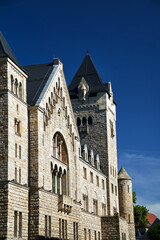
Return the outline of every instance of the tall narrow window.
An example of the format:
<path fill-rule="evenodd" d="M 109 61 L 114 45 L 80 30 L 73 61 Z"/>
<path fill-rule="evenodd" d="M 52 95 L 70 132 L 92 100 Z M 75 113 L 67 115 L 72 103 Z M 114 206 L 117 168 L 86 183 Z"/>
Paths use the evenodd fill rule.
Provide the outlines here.
<path fill-rule="evenodd" d="M 17 144 L 15 142 L 15 157 L 17 157 Z"/>
<path fill-rule="evenodd" d="M 115 186 L 115 194 L 117 197 L 117 186 Z"/>
<path fill-rule="evenodd" d="M 47 237 L 47 215 L 45 215 L 45 237 Z"/>
<path fill-rule="evenodd" d="M 78 116 L 77 121 L 77 126 L 80 126 L 81 124 L 81 120 Z"/>
<path fill-rule="evenodd" d="M 19 94 L 18 94 L 21 99 L 22 99 L 22 83 L 20 82 L 18 86 L 19 86 Z"/>
<path fill-rule="evenodd" d="M 49 216 L 49 237 L 51 237 L 51 216 Z"/>
<path fill-rule="evenodd" d="M 14 211 L 14 237 L 17 237 L 17 229 L 18 231 L 17 226 L 17 221 L 18 223 L 17 219 L 18 215 L 17 211 Z"/>
<path fill-rule="evenodd" d="M 21 159 L 21 146 L 19 146 L 19 159 Z"/>
<path fill-rule="evenodd" d="M 64 240 L 65 235 L 64 230 L 64 219 L 62 219 L 62 240 Z"/>
<path fill-rule="evenodd" d="M 88 124 L 91 125 L 92 125 L 92 117 L 90 115 L 88 119 Z"/>
<path fill-rule="evenodd" d="M 19 168 L 19 182 L 21 185 L 21 168 Z"/>
<path fill-rule="evenodd" d="M 18 90 L 18 81 L 19 80 L 15 79 L 15 92 L 14 92 L 17 96 Z"/>
<path fill-rule="evenodd" d="M 110 120 L 110 125 L 111 135 L 112 139 L 115 135 L 113 122 Z"/>
<path fill-rule="evenodd" d="M 98 232 L 98 240 L 100 240 L 100 232 Z"/>
<path fill-rule="evenodd" d="M 65 220 L 65 240 L 67 240 L 67 220 Z"/>
<path fill-rule="evenodd" d="M 98 187 L 99 185 L 99 178 L 100 177 L 96 176 L 96 181 Z"/>
<path fill-rule="evenodd" d="M 88 196 L 84 194 L 83 195 L 83 207 L 85 211 L 88 211 Z"/>
<path fill-rule="evenodd" d="M 102 189 L 105 189 L 104 184 L 104 180 L 102 178 Z"/>
<path fill-rule="evenodd" d="M 73 222 L 73 230 L 74 240 L 76 240 L 76 224 L 77 223 Z"/>
<path fill-rule="evenodd" d="M 90 182 L 93 183 L 93 172 L 90 172 Z"/>
<path fill-rule="evenodd" d="M 76 224 L 76 240 L 78 240 L 78 221 Z"/>
<path fill-rule="evenodd" d="M 102 203 L 102 216 L 106 216 L 106 204 L 104 203 Z"/>
<path fill-rule="evenodd" d="M 89 240 L 91 240 L 91 230 L 89 228 L 88 232 Z"/>
<path fill-rule="evenodd" d="M 15 133 L 20 136 L 20 121 L 17 119 L 15 119 Z"/>
<path fill-rule="evenodd" d="M 15 167 L 15 180 L 17 183 L 17 167 Z"/>
<path fill-rule="evenodd" d="M 22 237 L 22 212 L 19 212 L 19 237 Z"/>
<path fill-rule="evenodd" d="M 11 76 L 11 90 L 13 93 L 14 89 L 14 79 L 12 74 Z"/>
<path fill-rule="evenodd" d="M 129 213 L 128 218 L 129 224 L 131 222 L 130 215 Z"/>
<path fill-rule="evenodd" d="M 83 167 L 83 175 L 84 179 L 87 179 L 87 171 L 85 167 Z"/>
<path fill-rule="evenodd" d="M 97 240 L 97 235 L 96 231 L 94 231 L 95 235 L 95 240 Z"/>
<path fill-rule="evenodd" d="M 87 240 L 87 235 L 86 228 L 84 228 L 84 240 Z"/>
<path fill-rule="evenodd" d="M 60 240 L 62 235 L 61 230 L 61 219 L 59 219 L 59 238 Z"/>
<path fill-rule="evenodd" d="M 113 194 L 114 192 L 114 187 L 112 183 L 111 184 L 111 190 Z"/>

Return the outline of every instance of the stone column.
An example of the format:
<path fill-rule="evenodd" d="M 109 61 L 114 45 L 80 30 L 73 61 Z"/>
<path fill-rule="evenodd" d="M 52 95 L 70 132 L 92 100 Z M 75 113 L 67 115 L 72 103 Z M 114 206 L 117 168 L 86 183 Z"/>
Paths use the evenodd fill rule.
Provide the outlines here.
<path fill-rule="evenodd" d="M 59 178 L 60 190 L 60 195 L 62 195 L 62 174 L 59 174 Z"/>
<path fill-rule="evenodd" d="M 58 172 L 55 172 L 55 192 L 57 195 L 57 180 Z"/>

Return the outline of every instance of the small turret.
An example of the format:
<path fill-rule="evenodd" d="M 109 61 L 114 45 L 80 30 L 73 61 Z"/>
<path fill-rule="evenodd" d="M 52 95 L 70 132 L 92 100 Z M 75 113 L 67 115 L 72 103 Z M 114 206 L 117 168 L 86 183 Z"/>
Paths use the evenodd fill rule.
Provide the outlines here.
<path fill-rule="evenodd" d="M 95 156 L 95 165 L 98 170 L 100 170 L 100 164 L 99 155 L 97 153 Z"/>
<path fill-rule="evenodd" d="M 90 162 L 93 167 L 94 165 L 94 157 L 93 150 L 90 150 L 89 157 L 89 162 Z"/>
<path fill-rule="evenodd" d="M 133 203 L 132 186 L 132 180 L 131 178 L 124 168 L 122 167 L 119 172 L 118 175 L 118 180 L 119 198 L 119 204 L 120 216 L 125 218 L 129 224 L 130 231 L 130 239 L 135 239 L 134 219 L 133 207 Z"/>
<path fill-rule="evenodd" d="M 87 145 L 85 143 L 82 149 L 82 156 L 87 162 L 88 160 L 88 152 Z"/>

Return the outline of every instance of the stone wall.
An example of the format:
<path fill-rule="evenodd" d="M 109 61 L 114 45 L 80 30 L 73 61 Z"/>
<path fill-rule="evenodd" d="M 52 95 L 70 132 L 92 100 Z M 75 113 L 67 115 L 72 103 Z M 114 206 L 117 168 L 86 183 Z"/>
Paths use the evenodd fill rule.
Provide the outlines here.
<path fill-rule="evenodd" d="M 14 237 L 14 213 L 16 210 L 18 214 L 17 234 L 19 237 L 19 213 L 22 213 L 22 239 L 24 240 L 28 240 L 28 205 L 29 201 L 28 196 L 28 188 L 19 184 L 10 182 L 8 185 L 8 221 L 7 238 L 8 240 L 12 239 L 16 239 Z"/>
<path fill-rule="evenodd" d="M 116 216 L 110 216 L 102 217 L 101 220 L 102 238 L 102 240 L 120 240 L 120 230 L 119 217 L 118 215 Z"/>
<path fill-rule="evenodd" d="M 116 133 L 116 118 L 115 105 L 113 102 L 113 98 L 109 97 L 107 93 L 97 93 L 97 97 L 90 97 L 85 101 L 83 102 L 78 99 L 73 99 L 72 103 L 75 116 L 75 119 L 80 118 L 82 122 L 84 116 L 87 120 L 91 116 L 93 121 L 92 125 L 87 124 L 86 132 L 82 126 L 78 126 L 80 134 L 81 142 L 82 145 L 86 144 L 89 150 L 93 149 L 93 154 L 99 154 L 101 167 L 106 176 L 106 181 L 107 191 L 106 191 L 108 214 L 113 215 L 115 211 L 119 212 L 118 195 L 118 191 L 117 174 L 118 170 L 117 161 Z M 111 131 L 110 120 L 113 124 L 113 131 L 114 135 L 111 137 Z M 111 184 L 113 184 L 113 193 L 112 191 Z"/>

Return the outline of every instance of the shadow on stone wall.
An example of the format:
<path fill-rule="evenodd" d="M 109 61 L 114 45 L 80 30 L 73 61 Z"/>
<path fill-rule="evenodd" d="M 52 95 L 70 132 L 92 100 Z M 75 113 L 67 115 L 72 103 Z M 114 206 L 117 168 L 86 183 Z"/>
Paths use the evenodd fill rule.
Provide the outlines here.
<path fill-rule="evenodd" d="M 38 240 L 61 240 L 58 238 L 53 238 L 55 237 L 50 238 L 42 236 L 38 236 L 37 239 Z"/>

